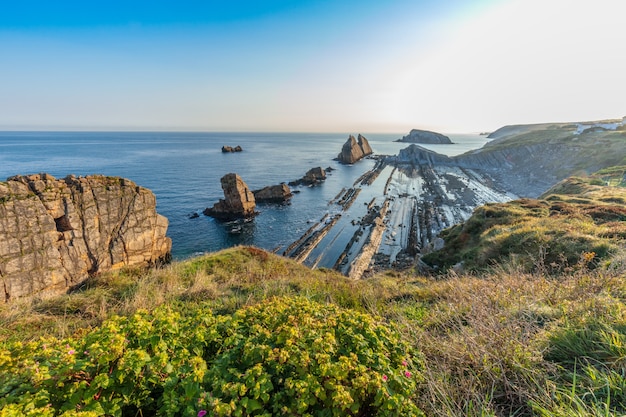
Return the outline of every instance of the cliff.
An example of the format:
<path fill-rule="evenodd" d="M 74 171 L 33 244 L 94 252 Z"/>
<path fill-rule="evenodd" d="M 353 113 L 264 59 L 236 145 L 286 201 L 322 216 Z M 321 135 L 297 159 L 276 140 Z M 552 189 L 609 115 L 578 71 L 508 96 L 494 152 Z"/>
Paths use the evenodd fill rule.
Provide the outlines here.
<path fill-rule="evenodd" d="M 444 135 L 434 132 L 426 130 L 412 129 L 409 134 L 396 141 L 399 142 L 413 143 L 432 144 L 451 144 L 453 143 L 450 138 Z"/>
<path fill-rule="evenodd" d="M 156 198 L 152 192 L 126 179 L 114 177 L 95 176 L 81 177 L 69 176 L 64 179 L 57 179 L 47 174 L 15 176 L 0 184 L 0 277 L 5 301 L 30 295 L 62 292 L 86 279 L 89 275 L 126 266 L 145 265 L 168 259 L 171 248 L 171 240 L 166 235 L 168 220 L 156 212 Z"/>
<path fill-rule="evenodd" d="M 559 181 L 572 175 L 589 174 L 606 167 L 624 164 L 626 160 L 626 130 L 621 129 L 621 122 L 614 122 L 616 129 L 592 128 L 599 124 L 608 125 L 608 123 L 583 122 L 585 123 L 563 123 L 507 126 L 497 130 L 490 137 L 495 138 L 480 149 L 449 158 L 413 144 L 399 152 L 398 161 L 404 164 L 421 164 L 455 166 L 465 169 L 477 170 L 488 175 L 500 187 L 519 196 L 535 198 Z"/>
<path fill-rule="evenodd" d="M 364 157 L 373 153 L 372 149 L 369 143 L 365 137 L 360 134 L 358 136 L 358 140 L 351 134 L 348 139 L 344 144 L 341 152 L 336 159 L 345 164 L 352 164 L 356 162 Z"/>

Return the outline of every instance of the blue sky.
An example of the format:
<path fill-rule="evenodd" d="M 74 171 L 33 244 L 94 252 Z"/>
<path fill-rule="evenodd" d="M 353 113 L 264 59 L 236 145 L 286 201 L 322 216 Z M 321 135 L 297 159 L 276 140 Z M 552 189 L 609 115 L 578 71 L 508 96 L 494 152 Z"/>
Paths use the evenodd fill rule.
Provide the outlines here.
<path fill-rule="evenodd" d="M 415 127 L 452 131 L 490 130 L 505 124 L 618 117 L 626 115 L 623 103 L 626 64 L 621 52 L 624 39 L 619 18 L 625 10 L 623 0 L 464 0 L 434 1 L 381 0 L 289 1 L 50 1 L 20 1 L 3 4 L 0 23 L 0 129 L 112 129 L 153 130 L 403 132 Z"/>

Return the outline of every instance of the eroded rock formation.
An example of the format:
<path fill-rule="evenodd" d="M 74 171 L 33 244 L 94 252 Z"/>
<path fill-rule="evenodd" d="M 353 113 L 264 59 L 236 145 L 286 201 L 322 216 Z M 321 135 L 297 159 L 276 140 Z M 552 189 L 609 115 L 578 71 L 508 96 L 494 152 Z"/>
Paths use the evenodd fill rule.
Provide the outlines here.
<path fill-rule="evenodd" d="M 205 209 L 203 214 L 225 221 L 251 217 L 257 214 L 255 211 L 256 203 L 254 195 L 240 176 L 234 173 L 229 173 L 221 178 L 221 185 L 224 192 L 225 198 L 216 203 L 213 207 Z"/>
<path fill-rule="evenodd" d="M 150 190 L 138 186 L 130 180 L 117 177 L 92 176 L 82 177 L 69 176 L 63 179 L 57 179 L 47 174 L 11 177 L 5 182 L 0 182 L 0 278 L 5 301 L 35 294 L 45 295 L 62 292 L 86 279 L 89 275 L 126 266 L 150 264 L 169 259 L 171 239 L 165 236 L 168 225 L 167 219 L 156 212 L 156 198 Z"/>
<path fill-rule="evenodd" d="M 261 189 L 253 191 L 256 202 L 261 203 L 284 203 L 290 199 L 293 196 L 289 187 L 285 184 L 278 184 L 280 185 L 268 186 Z"/>
<path fill-rule="evenodd" d="M 442 134 L 426 130 L 412 129 L 409 134 L 396 141 L 398 142 L 415 143 L 430 144 L 451 144 L 453 143 L 450 138 Z"/>
<path fill-rule="evenodd" d="M 366 156 L 372 154 L 373 152 L 366 138 L 360 134 L 358 136 L 358 140 L 354 138 L 351 134 L 343 146 L 341 152 L 336 159 L 345 164 L 352 164 Z"/>

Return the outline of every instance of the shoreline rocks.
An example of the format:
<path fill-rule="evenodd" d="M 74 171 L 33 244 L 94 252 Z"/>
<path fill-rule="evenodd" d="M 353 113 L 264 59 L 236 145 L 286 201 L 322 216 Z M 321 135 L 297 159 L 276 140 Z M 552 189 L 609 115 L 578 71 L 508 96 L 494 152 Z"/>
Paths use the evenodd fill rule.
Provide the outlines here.
<path fill-rule="evenodd" d="M 33 175 L 12 177 L 0 183 L 0 283 L 5 301 L 33 295 L 57 294 L 79 284 L 91 275 L 128 266 L 149 265 L 170 260 L 171 240 L 167 235 L 168 220 L 156 212 L 156 198 L 151 191 L 123 178 L 95 175 L 84 177 L 69 176 L 62 179 L 44 173 Z"/>
<path fill-rule="evenodd" d="M 346 164 L 352 164 L 365 157 L 373 153 L 372 149 L 369 143 L 365 137 L 360 134 L 358 136 L 358 140 L 351 134 L 348 139 L 344 144 L 342 148 L 342 151 L 338 154 L 337 159 L 340 162 Z"/>
<path fill-rule="evenodd" d="M 439 133 L 426 130 L 412 129 L 409 134 L 395 141 L 397 142 L 412 143 L 431 144 L 453 144 L 449 137 L 446 136 Z"/>
<path fill-rule="evenodd" d="M 229 173 L 221 178 L 221 185 L 226 199 L 221 199 L 210 208 L 206 208 L 202 213 L 206 215 L 223 221 L 227 221 L 245 218 L 250 218 L 258 214 L 255 210 L 256 204 L 254 195 L 240 176 L 234 173 Z"/>

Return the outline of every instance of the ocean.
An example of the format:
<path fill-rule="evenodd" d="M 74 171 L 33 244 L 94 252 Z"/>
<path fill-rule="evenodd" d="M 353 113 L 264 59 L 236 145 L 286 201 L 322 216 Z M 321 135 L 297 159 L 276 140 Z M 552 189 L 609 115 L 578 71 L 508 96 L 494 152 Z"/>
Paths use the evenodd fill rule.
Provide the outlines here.
<path fill-rule="evenodd" d="M 373 166 L 374 160 L 365 159 L 353 165 L 343 165 L 334 160 L 349 134 L 287 133 L 98 132 L 0 132 L 0 181 L 12 176 L 46 172 L 58 178 L 71 174 L 80 175 L 100 174 L 127 178 L 153 191 L 157 198 L 157 211 L 169 219 L 168 233 L 173 243 L 172 254 L 174 259 L 180 259 L 237 245 L 252 245 L 269 250 L 283 249 L 297 239 L 327 212 L 335 210 L 327 204 L 345 187 L 351 186 L 356 179 Z M 230 172 L 238 173 L 251 189 L 297 180 L 313 167 L 334 168 L 324 183 L 316 187 L 295 187 L 298 191 L 287 205 L 257 205 L 259 215 L 234 233 L 232 227 L 200 214 L 223 196 L 219 178 Z M 479 148 L 489 140 L 477 134 L 449 134 L 454 145 L 422 145 L 437 152 L 451 156 Z M 403 134 L 365 134 L 376 154 L 394 155 L 408 144 L 393 142 Z M 242 153 L 221 153 L 222 145 L 243 147 Z M 194 212 L 201 215 L 192 219 Z"/>

